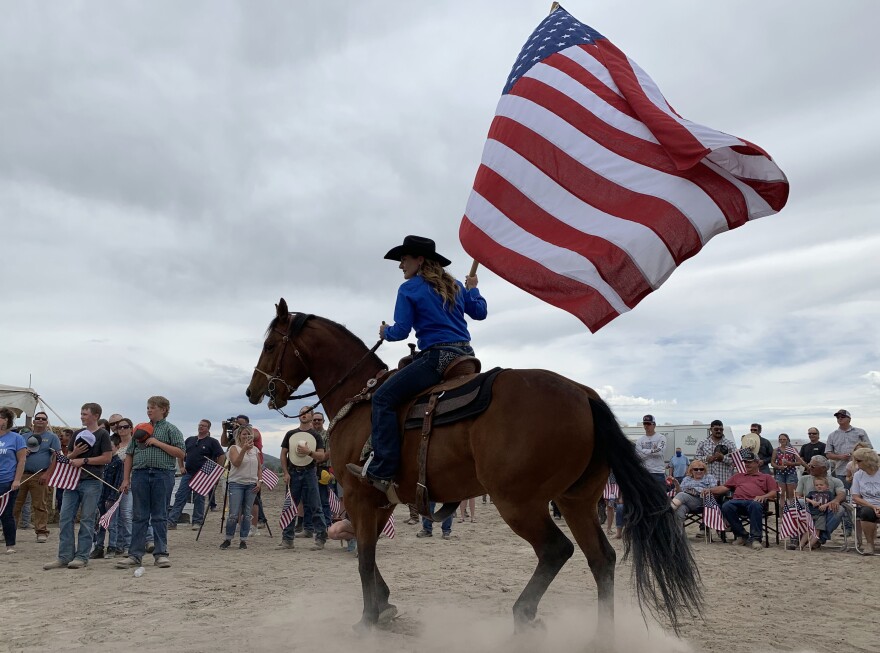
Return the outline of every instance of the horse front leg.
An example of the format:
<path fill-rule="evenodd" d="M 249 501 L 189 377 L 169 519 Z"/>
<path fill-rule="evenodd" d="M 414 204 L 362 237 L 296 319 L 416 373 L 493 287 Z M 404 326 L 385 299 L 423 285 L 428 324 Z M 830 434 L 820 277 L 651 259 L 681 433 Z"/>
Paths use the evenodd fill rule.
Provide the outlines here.
<path fill-rule="evenodd" d="M 380 604 L 386 604 L 389 591 L 383 579 L 380 583 L 376 580 L 382 578 L 377 569 L 375 560 L 377 537 L 374 528 L 365 528 L 359 525 L 356 527 L 358 546 L 358 567 L 362 586 L 363 604 L 362 619 L 353 627 L 357 631 L 362 632 L 370 629 L 379 622 Z"/>

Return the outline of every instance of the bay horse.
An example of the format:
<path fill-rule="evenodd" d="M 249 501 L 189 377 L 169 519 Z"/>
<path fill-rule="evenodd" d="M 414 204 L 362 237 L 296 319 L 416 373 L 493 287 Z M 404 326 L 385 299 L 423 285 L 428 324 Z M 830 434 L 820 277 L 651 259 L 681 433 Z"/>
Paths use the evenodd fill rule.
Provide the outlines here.
<path fill-rule="evenodd" d="M 597 505 L 612 469 L 624 501 L 626 527 L 623 532 L 625 558 L 631 557 L 636 594 L 640 607 L 667 619 L 677 633 L 681 610 L 700 614 L 701 588 L 691 549 L 668 504 L 665 492 L 644 468 L 632 444 L 622 432 L 610 408 L 595 391 L 555 373 L 538 369 L 506 369 L 496 376 L 490 407 L 478 417 L 434 428 L 426 473 L 432 500 L 447 503 L 489 493 L 499 513 L 512 530 L 531 545 L 539 562 L 513 607 L 515 633 L 542 624 L 536 617 L 538 604 L 551 582 L 575 550 L 573 545 L 552 520 L 547 505 L 554 500 L 586 558 L 597 586 L 600 624 L 613 621 L 615 552 L 598 523 Z M 376 564 L 376 542 L 394 508 L 384 494 L 346 471 L 346 463 L 357 463 L 371 429 L 370 402 L 349 404 L 386 365 L 365 344 L 342 325 L 322 317 L 290 312 L 282 297 L 266 333 L 264 345 L 246 394 L 255 406 L 268 395 L 270 408 L 282 409 L 297 388 L 309 377 L 331 421 L 330 450 L 334 472 L 344 491 L 344 502 L 357 536 L 364 611 L 355 629 L 366 629 L 394 617 L 398 611 L 389 601 L 390 592 Z M 404 503 L 416 502 L 418 432 L 403 436 L 397 494 Z M 554 415 L 555 424 L 544 423 L 539 431 L 523 428 L 524 416 Z"/>

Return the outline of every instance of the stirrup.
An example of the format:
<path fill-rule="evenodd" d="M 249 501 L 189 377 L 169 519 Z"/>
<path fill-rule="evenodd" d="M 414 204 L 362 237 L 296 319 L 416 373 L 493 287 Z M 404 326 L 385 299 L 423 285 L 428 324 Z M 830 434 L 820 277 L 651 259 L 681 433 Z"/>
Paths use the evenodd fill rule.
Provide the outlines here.
<path fill-rule="evenodd" d="M 361 482 L 368 484 L 384 494 L 392 504 L 396 505 L 401 503 L 396 491 L 397 485 L 391 480 L 383 480 L 372 478 L 366 475 L 365 470 L 366 465 L 362 466 L 355 465 L 354 463 L 347 463 L 346 468 L 349 472 L 358 477 Z"/>

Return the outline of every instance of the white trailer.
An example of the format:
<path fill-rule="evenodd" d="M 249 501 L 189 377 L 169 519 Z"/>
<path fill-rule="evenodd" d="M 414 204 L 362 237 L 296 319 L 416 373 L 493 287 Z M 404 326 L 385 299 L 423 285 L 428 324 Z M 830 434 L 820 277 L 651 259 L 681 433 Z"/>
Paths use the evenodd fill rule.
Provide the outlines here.
<path fill-rule="evenodd" d="M 680 447 L 684 455 L 692 459 L 695 455 L 697 446 L 699 442 L 709 437 L 709 424 L 703 424 L 697 425 L 691 424 L 689 425 L 656 425 L 656 432 L 666 437 L 667 443 L 664 454 L 667 461 L 674 455 L 676 448 Z M 621 427 L 628 440 L 635 442 L 646 433 L 642 425 L 636 426 Z M 740 443 L 734 438 L 730 426 L 724 426 L 724 436 L 738 446 Z"/>

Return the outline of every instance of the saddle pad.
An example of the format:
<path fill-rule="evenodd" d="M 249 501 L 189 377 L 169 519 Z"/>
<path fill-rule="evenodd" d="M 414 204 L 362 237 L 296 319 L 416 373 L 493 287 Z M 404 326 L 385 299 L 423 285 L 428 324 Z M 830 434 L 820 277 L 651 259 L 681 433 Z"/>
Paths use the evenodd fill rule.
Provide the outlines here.
<path fill-rule="evenodd" d="M 458 387 L 445 392 L 438 401 L 433 414 L 433 425 L 437 426 L 451 423 L 479 415 L 487 409 L 491 401 L 493 384 L 496 377 L 504 369 L 497 367 L 487 372 L 476 375 L 473 379 Z M 406 413 L 407 417 L 404 426 L 404 430 L 422 429 L 424 413 L 430 397 L 431 391 L 418 397 Z"/>

